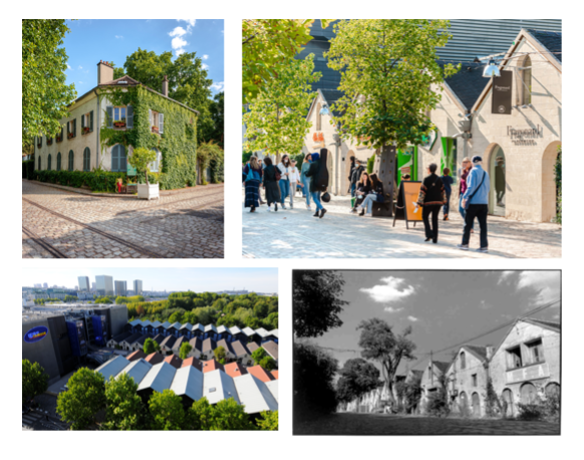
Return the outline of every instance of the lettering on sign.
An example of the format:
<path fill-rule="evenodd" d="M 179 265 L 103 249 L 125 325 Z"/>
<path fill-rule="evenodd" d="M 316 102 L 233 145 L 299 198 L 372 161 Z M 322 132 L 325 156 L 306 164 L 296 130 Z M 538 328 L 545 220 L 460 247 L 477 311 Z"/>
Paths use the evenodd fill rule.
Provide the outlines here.
<path fill-rule="evenodd" d="M 515 145 L 537 145 L 536 138 L 543 138 L 543 126 L 538 125 L 534 128 L 522 129 L 516 129 L 511 126 L 507 126 L 507 135 Z"/>

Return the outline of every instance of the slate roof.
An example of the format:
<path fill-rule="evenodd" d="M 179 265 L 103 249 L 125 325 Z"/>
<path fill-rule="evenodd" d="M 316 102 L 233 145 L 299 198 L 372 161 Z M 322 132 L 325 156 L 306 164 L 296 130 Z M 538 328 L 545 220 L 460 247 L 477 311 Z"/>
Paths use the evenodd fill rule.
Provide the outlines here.
<path fill-rule="evenodd" d="M 138 81 L 132 78 L 127 75 L 124 76 L 107 82 L 102 83 L 98 85 L 99 87 L 112 86 L 121 86 L 125 87 L 130 86 L 136 86 L 140 84 Z M 127 82 L 125 83 L 119 83 L 121 82 Z"/>
<path fill-rule="evenodd" d="M 250 353 L 249 353 L 250 355 L 256 350 L 259 348 L 261 348 L 254 342 L 249 342 L 246 346 Z"/>
<path fill-rule="evenodd" d="M 126 356 L 126 359 L 132 362 L 133 361 L 141 359 L 146 357 L 147 355 L 140 349 L 139 349 L 135 351 Z"/>
<path fill-rule="evenodd" d="M 485 63 L 465 62 L 460 62 L 461 68 L 457 73 L 445 79 L 445 82 L 460 100 L 466 109 L 470 110 L 479 97 L 491 79 L 482 77 Z M 454 61 L 438 60 L 438 64 L 442 68 L 449 63 L 455 65 L 459 63 Z"/>
<path fill-rule="evenodd" d="M 153 336 L 149 334 L 145 334 L 136 341 L 136 343 L 143 346 L 145 341 L 149 338 L 153 338 Z"/>
<path fill-rule="evenodd" d="M 217 341 L 217 347 L 222 347 L 225 349 L 226 353 L 235 354 L 233 349 L 228 342 L 224 339 L 219 339 L 221 340 Z"/>
<path fill-rule="evenodd" d="M 205 353 L 215 350 L 217 348 L 217 344 L 213 339 L 209 338 L 208 338 L 203 341 L 202 350 L 202 352 Z"/>
<path fill-rule="evenodd" d="M 525 29 L 546 48 L 551 52 L 550 57 L 554 57 L 560 62 L 562 62 L 562 32 L 556 32 L 543 30 L 531 29 Z"/>
<path fill-rule="evenodd" d="M 177 369 L 181 369 L 183 360 L 177 356 L 173 354 L 168 356 L 163 361 L 171 365 Z"/>
<path fill-rule="evenodd" d="M 436 368 L 438 368 L 441 372 L 446 373 L 447 370 L 450 365 L 451 364 L 447 362 L 433 361 L 432 362 Z"/>
<path fill-rule="evenodd" d="M 238 341 L 231 342 L 231 346 L 236 357 L 239 357 L 251 354 L 244 344 L 241 341 L 237 340 Z"/>
<path fill-rule="evenodd" d="M 125 342 L 131 345 L 140 339 L 143 335 L 141 332 L 130 335 L 121 342 Z"/>
<path fill-rule="evenodd" d="M 121 342 L 132 335 L 132 332 L 130 331 L 126 331 L 122 333 L 121 333 L 111 339 L 112 340 L 119 344 Z"/>
<path fill-rule="evenodd" d="M 165 356 L 161 354 L 162 353 L 154 352 L 146 357 L 145 360 L 146 361 L 153 365 L 163 362 Z"/>
<path fill-rule="evenodd" d="M 151 338 L 156 342 L 156 343 L 160 345 L 165 338 L 166 337 L 161 334 L 158 334 Z"/>
<path fill-rule="evenodd" d="M 523 318 L 519 321 L 524 321 L 529 322 L 533 324 L 542 326 L 553 330 L 559 332 L 561 332 L 561 324 L 557 322 L 555 322 L 543 320 L 532 318 Z"/>
<path fill-rule="evenodd" d="M 469 345 L 464 345 L 463 347 L 470 351 L 482 360 L 486 360 L 487 358 L 487 354 L 486 347 L 481 346 Z"/>
<path fill-rule="evenodd" d="M 269 341 L 262 344 L 262 348 L 275 360 L 277 361 L 278 359 L 278 344 L 277 344 L 273 341 Z"/>
<path fill-rule="evenodd" d="M 175 336 L 170 335 L 166 337 L 165 338 L 161 343 L 160 346 L 162 347 L 166 347 L 170 349 L 172 349 L 173 346 L 177 339 Z"/>
<path fill-rule="evenodd" d="M 183 336 L 181 336 L 177 338 L 172 347 L 173 350 L 177 350 L 180 351 L 180 348 L 183 342 L 186 343 L 187 341 L 187 339 Z"/>
<path fill-rule="evenodd" d="M 182 361 L 182 367 L 192 366 L 193 367 L 197 368 L 198 370 L 202 370 L 202 362 L 198 359 L 195 357 L 190 357 Z"/>
<path fill-rule="evenodd" d="M 203 341 L 199 338 L 198 337 L 190 339 L 189 344 L 192 346 L 193 350 L 197 350 L 200 352 L 202 352 Z"/>

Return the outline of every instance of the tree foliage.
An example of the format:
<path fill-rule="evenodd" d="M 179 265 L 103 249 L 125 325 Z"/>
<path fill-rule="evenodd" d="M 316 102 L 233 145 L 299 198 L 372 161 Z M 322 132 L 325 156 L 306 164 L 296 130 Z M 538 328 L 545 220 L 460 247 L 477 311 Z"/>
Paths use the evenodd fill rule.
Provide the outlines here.
<path fill-rule="evenodd" d="M 157 153 L 153 150 L 142 147 L 134 148 L 132 155 L 127 158 L 128 163 L 138 171 L 144 173 L 145 177 L 146 184 L 149 185 L 148 176 L 149 171 L 150 173 L 149 165 L 156 160 Z"/>
<path fill-rule="evenodd" d="M 124 373 L 116 379 L 112 376 L 109 381 L 105 383 L 106 421 L 103 427 L 108 430 L 117 430 L 121 431 L 138 430 L 142 428 L 145 409 L 141 399 L 137 394 L 138 385 L 133 381 L 135 380 L 126 373 Z"/>
<path fill-rule="evenodd" d="M 44 393 L 48 387 L 48 374 L 46 374 L 43 367 L 37 362 L 32 363 L 26 359 L 22 359 L 22 400 L 23 404 L 36 396 Z"/>
<path fill-rule="evenodd" d="M 57 411 L 61 418 L 71 424 L 72 430 L 81 430 L 87 427 L 95 421 L 95 416 L 99 410 L 103 408 L 105 404 L 105 385 L 103 376 L 99 373 L 87 368 L 81 368 L 71 376 L 68 382 L 68 391 L 60 393 L 57 399 Z"/>
<path fill-rule="evenodd" d="M 185 422 L 185 414 L 182 402 L 181 397 L 176 395 L 171 389 L 165 389 L 162 393 L 154 392 L 149 399 L 149 408 L 151 429 L 164 431 L 175 430 L 181 430 Z"/>
<path fill-rule="evenodd" d="M 260 347 L 254 351 L 251 356 L 254 361 L 255 365 L 259 365 L 262 359 L 263 359 L 268 356 L 268 355 L 264 348 Z"/>
<path fill-rule="evenodd" d="M 276 369 L 277 365 L 276 361 L 270 356 L 265 356 L 264 358 L 260 360 L 259 364 L 260 366 L 268 371 L 272 371 L 272 370 Z"/>
<path fill-rule="evenodd" d="M 361 331 L 358 345 L 362 348 L 361 356 L 367 359 L 371 359 L 380 362 L 382 369 L 382 373 L 385 383 L 389 390 L 390 395 L 393 395 L 393 385 L 396 372 L 402 359 L 410 360 L 415 359 L 413 352 L 417 346 L 407 337 L 413 332 L 411 326 L 406 328 L 401 334 L 395 334 L 388 323 L 378 318 L 371 319 L 362 321 L 356 329 Z"/>
<path fill-rule="evenodd" d="M 279 78 L 294 57 L 311 38 L 310 28 L 315 19 L 244 19 L 242 23 L 242 81 L 243 103 L 252 102 L 266 86 L 275 79 Z M 327 27 L 329 20 L 321 20 L 323 28 Z"/>
<path fill-rule="evenodd" d="M 220 346 L 213 351 L 216 360 L 221 364 L 225 364 L 226 356 L 226 351 L 224 347 Z"/>
<path fill-rule="evenodd" d="M 191 346 L 189 342 L 183 342 L 181 345 L 179 352 L 179 357 L 183 360 L 187 359 L 187 358 L 193 347 Z"/>
<path fill-rule="evenodd" d="M 68 115 L 68 106 L 77 95 L 74 84 L 66 85 L 67 54 L 62 46 L 64 36 L 69 30 L 63 19 L 22 19 L 22 136 L 23 144 L 28 145 L 32 142 L 32 137 L 41 135 L 54 136 L 61 130 L 60 119 Z"/>
<path fill-rule="evenodd" d="M 146 355 L 150 355 L 152 353 L 161 351 L 160 350 L 160 346 L 156 341 L 151 338 L 147 338 L 144 343 L 143 347 L 143 351 Z"/>
<path fill-rule="evenodd" d="M 295 155 L 302 151 L 305 136 L 308 132 L 311 125 L 306 119 L 306 115 L 315 94 L 311 89 L 311 83 L 319 80 L 321 76 L 320 72 L 313 73 L 314 68 L 313 57 L 312 53 L 303 60 L 292 60 L 279 72 L 278 77 L 269 81 L 249 106 L 249 110 L 243 115 L 243 122 L 247 129 L 244 149 L 256 152 L 263 150 L 266 155 L 277 155 L 285 153 Z"/>
<path fill-rule="evenodd" d="M 347 302 L 341 299 L 345 282 L 340 273 L 328 270 L 293 270 L 293 288 L 294 332 L 297 337 L 319 337 L 332 328 L 339 327 L 343 324 L 339 316 Z"/>
<path fill-rule="evenodd" d="M 260 415 L 256 422 L 257 425 L 260 430 L 271 431 L 278 431 L 278 411 L 262 411 Z"/>
<path fill-rule="evenodd" d="M 348 359 L 340 371 L 340 377 L 337 382 L 337 397 L 340 402 L 349 402 L 361 396 L 366 393 L 379 387 L 381 382 L 379 379 L 380 373 L 376 367 L 362 358 Z"/>

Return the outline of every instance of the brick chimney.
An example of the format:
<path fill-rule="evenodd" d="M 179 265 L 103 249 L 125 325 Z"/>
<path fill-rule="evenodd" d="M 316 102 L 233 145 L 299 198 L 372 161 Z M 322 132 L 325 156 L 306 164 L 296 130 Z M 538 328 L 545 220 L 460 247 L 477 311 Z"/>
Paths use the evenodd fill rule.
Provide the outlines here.
<path fill-rule="evenodd" d="M 166 75 L 165 74 L 162 84 L 162 94 L 167 97 L 168 97 L 168 80 Z"/>
<path fill-rule="evenodd" d="M 486 348 L 486 356 L 487 360 L 491 360 L 491 359 L 493 356 L 494 351 L 494 347 L 491 345 L 487 345 Z"/>
<path fill-rule="evenodd" d="M 98 70 L 98 85 L 109 82 L 114 80 L 114 69 L 112 65 L 108 62 L 100 60 L 101 61 L 97 64 Z"/>

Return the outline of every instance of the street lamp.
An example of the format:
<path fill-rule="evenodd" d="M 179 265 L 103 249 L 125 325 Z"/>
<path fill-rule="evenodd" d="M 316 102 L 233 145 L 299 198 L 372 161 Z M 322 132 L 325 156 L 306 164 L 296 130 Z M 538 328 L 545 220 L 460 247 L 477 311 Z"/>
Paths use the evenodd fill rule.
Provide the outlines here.
<path fill-rule="evenodd" d="M 483 77 L 487 78 L 496 77 L 500 77 L 500 71 L 497 65 L 496 64 L 494 59 L 491 59 L 486 67 L 483 72 Z"/>

